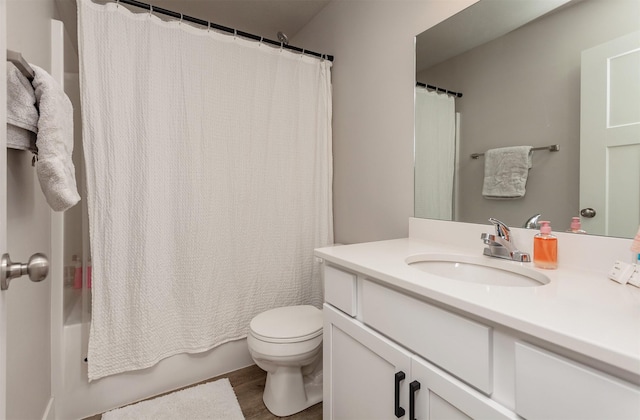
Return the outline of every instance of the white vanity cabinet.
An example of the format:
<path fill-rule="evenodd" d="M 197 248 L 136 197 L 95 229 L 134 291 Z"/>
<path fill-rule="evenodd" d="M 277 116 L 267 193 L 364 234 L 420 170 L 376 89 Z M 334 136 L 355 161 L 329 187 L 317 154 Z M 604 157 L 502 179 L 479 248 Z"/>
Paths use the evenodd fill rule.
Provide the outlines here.
<path fill-rule="evenodd" d="M 523 339 L 526 335 L 456 313 L 429 302 L 434 302 L 355 271 L 324 261 L 325 296 L 324 315 L 324 419 L 411 419 L 429 420 L 452 419 L 582 419 L 591 418 L 640 419 L 640 387 L 539 347 L 536 340 Z"/>
<path fill-rule="evenodd" d="M 391 419 L 395 418 L 414 419 L 468 419 L 472 418 L 515 419 L 516 415 L 470 387 L 452 377 L 425 360 L 413 354 L 380 334 L 342 313 L 330 305 L 324 304 L 324 379 L 324 419 Z"/>
<path fill-rule="evenodd" d="M 471 418 L 514 419 L 519 417 L 479 391 L 491 392 L 491 329 L 485 326 L 414 299 L 336 267 L 325 265 L 324 345 L 324 419 L 388 419 L 392 418 L 415 419 L 467 419 Z M 476 389 L 429 362 L 425 357 L 436 360 L 479 389 Z M 417 329 L 416 319 L 425 320 Z"/>

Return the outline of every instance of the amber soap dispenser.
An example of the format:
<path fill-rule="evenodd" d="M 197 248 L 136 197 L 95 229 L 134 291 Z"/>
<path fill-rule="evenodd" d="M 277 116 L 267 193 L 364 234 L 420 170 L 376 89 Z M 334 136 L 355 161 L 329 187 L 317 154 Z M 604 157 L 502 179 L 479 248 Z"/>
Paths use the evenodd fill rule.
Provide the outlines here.
<path fill-rule="evenodd" d="M 540 221 L 541 227 L 540 232 L 534 236 L 533 258 L 534 264 L 537 267 L 545 269 L 556 269 L 558 264 L 557 253 L 557 237 L 551 233 L 550 221 Z"/>

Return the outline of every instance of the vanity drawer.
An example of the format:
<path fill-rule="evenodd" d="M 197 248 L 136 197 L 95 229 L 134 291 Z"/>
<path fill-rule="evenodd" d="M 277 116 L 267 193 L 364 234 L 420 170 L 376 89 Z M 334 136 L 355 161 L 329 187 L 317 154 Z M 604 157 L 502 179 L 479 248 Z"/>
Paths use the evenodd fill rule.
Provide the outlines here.
<path fill-rule="evenodd" d="M 409 296 L 390 289 L 371 281 L 363 281 L 360 303 L 363 322 L 406 347 L 413 352 L 435 364 L 488 395 L 492 393 L 492 329 L 482 324 L 472 321 Z"/>
<path fill-rule="evenodd" d="M 355 274 L 338 269 L 326 264 L 324 266 L 324 295 L 325 301 L 340 310 L 353 317 L 356 317 L 356 283 L 357 277 Z"/>
<path fill-rule="evenodd" d="M 634 385 L 558 355 L 524 343 L 515 343 L 515 368 L 516 412 L 527 419 L 640 419 L 640 387 Z"/>

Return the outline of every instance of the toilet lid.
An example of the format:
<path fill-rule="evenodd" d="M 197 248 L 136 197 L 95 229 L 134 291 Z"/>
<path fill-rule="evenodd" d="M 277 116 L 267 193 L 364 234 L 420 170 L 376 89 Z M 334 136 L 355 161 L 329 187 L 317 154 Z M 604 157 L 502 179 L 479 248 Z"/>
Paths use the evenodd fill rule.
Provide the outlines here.
<path fill-rule="evenodd" d="M 323 325 L 322 316 L 322 311 L 310 305 L 303 305 L 276 308 L 264 312 L 253 318 L 250 324 L 250 328 L 253 335 L 257 338 L 266 341 L 302 341 L 314 338 L 321 334 Z"/>

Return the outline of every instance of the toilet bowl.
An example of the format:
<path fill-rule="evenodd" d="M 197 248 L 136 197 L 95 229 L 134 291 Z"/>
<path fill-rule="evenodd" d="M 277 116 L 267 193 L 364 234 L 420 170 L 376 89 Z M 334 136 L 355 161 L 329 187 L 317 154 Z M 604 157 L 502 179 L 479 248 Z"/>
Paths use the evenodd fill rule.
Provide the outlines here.
<path fill-rule="evenodd" d="M 268 373 L 262 400 L 270 412 L 277 416 L 286 416 L 296 413 L 322 401 L 322 311 L 310 305 L 302 305 L 271 309 L 260 314 L 252 319 L 247 340 L 249 351 L 256 364 Z"/>

